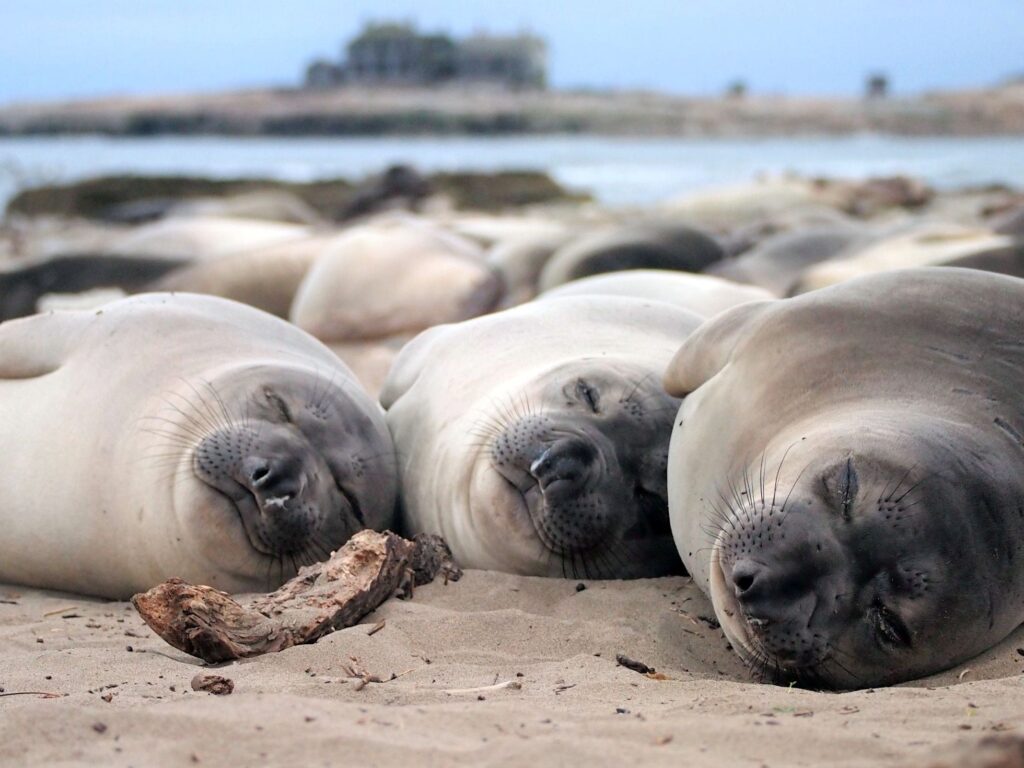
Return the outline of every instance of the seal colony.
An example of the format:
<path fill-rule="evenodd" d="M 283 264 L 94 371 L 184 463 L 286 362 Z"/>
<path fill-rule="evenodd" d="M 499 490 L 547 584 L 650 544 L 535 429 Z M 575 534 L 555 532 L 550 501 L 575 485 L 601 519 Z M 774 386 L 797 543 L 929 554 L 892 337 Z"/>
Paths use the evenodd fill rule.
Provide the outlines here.
<path fill-rule="evenodd" d="M 890 684 L 946 669 L 997 644 L 1024 620 L 1024 281 L 972 270 L 947 268 L 898 271 L 854 280 L 793 299 L 746 304 L 716 317 L 686 339 L 664 378 L 668 393 L 685 399 L 674 428 L 669 459 L 668 483 L 673 532 L 688 570 L 709 595 L 725 634 L 741 657 L 768 677 L 839 688 Z"/>
<path fill-rule="evenodd" d="M 321 559 L 363 527 L 382 529 L 390 524 L 396 493 L 393 449 L 380 409 L 358 386 L 349 370 L 325 347 L 292 325 L 246 306 L 209 296 L 151 294 L 118 301 L 96 311 L 66 311 L 33 316 L 0 324 L 0 444 L 8 474 L 0 518 L 0 581 L 122 599 L 174 575 L 230 591 L 267 590 L 292 576 L 299 565 Z"/>
<path fill-rule="evenodd" d="M 798 206 L 769 188 L 688 207 L 654 216 L 589 209 L 556 222 L 549 216 L 464 215 L 450 209 L 419 216 L 388 214 L 341 225 L 290 213 L 273 222 L 247 220 L 259 199 L 229 213 L 208 204 L 135 229 L 74 225 L 0 243 L 11 257 L 0 276 L 0 316 L 95 301 L 115 291 L 178 290 L 240 300 L 153 293 L 86 311 L 48 313 L 0 325 L 0 430 L 6 475 L 0 580 L 112 597 L 125 596 L 173 576 L 234 591 L 268 590 L 366 527 L 443 534 L 463 566 L 539 576 L 616 579 L 690 572 L 709 598 L 731 646 L 763 679 L 845 688 L 897 682 L 946 668 L 993 646 L 1024 619 L 1020 374 L 1024 332 L 1019 281 L 975 271 L 1020 273 L 1023 249 L 1013 209 L 986 190 L 936 207 L 908 188 L 914 212 L 887 202 L 900 189 L 878 188 L 864 215 L 859 192 L 834 196 L 803 185 Z"/>

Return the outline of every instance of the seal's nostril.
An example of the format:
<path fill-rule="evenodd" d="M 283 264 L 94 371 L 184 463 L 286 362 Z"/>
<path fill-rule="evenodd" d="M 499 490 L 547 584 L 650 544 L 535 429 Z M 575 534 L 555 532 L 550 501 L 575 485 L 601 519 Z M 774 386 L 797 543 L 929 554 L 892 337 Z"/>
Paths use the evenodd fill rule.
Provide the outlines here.
<path fill-rule="evenodd" d="M 760 565 L 750 560 L 741 560 L 734 565 L 732 570 L 731 579 L 734 586 L 737 597 L 742 597 L 751 591 L 757 582 L 761 569 Z"/>

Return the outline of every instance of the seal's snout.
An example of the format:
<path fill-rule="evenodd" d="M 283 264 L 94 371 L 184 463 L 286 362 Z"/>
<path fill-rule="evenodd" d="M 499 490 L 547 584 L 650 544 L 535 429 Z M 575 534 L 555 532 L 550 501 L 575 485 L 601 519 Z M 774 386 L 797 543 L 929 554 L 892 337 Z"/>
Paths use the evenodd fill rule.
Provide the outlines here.
<path fill-rule="evenodd" d="M 300 495 L 303 487 L 301 468 L 295 460 L 290 461 L 288 456 L 276 457 L 257 456 L 246 457 L 242 463 L 242 482 L 250 489 L 260 502 L 261 510 L 265 513 L 284 507 L 288 501 Z"/>
<path fill-rule="evenodd" d="M 339 526 L 342 501 L 337 491 L 330 470 L 302 434 L 289 426 L 264 422 L 258 425 L 220 429 L 204 437 L 194 452 L 194 470 L 199 478 L 231 500 L 235 506 L 250 542 L 256 549 L 273 556 L 304 551 L 314 538 L 325 536 Z"/>
<path fill-rule="evenodd" d="M 830 627 L 835 607 L 835 595 L 843 591 L 835 585 L 841 574 L 842 553 L 828 526 L 816 525 L 814 517 L 797 511 L 790 518 L 771 504 L 757 501 L 739 508 L 716 542 L 716 559 L 720 573 L 719 587 L 712 588 L 717 613 L 736 643 L 743 646 L 752 660 L 767 659 L 780 669 L 810 669 L 821 663 L 829 648 Z"/>
<path fill-rule="evenodd" d="M 574 437 L 561 439 L 545 449 L 530 465 L 530 472 L 546 497 L 553 495 L 571 496 L 580 492 L 586 486 L 590 470 L 596 459 L 596 449 L 589 443 L 579 438 Z"/>

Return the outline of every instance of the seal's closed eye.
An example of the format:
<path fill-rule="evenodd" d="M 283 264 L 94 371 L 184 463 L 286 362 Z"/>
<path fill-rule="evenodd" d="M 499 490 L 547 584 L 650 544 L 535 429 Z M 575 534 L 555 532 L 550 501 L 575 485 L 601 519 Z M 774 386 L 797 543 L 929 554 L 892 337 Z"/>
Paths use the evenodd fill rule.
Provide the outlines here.
<path fill-rule="evenodd" d="M 850 455 L 825 471 L 822 476 L 822 482 L 825 500 L 836 507 L 845 521 L 851 522 L 853 509 L 857 497 L 860 484 L 853 457 Z"/>
<path fill-rule="evenodd" d="M 600 400 L 600 395 L 599 391 L 585 380 L 581 378 L 576 381 L 575 388 L 575 394 L 578 400 L 586 405 L 595 414 L 600 412 L 599 406 Z"/>

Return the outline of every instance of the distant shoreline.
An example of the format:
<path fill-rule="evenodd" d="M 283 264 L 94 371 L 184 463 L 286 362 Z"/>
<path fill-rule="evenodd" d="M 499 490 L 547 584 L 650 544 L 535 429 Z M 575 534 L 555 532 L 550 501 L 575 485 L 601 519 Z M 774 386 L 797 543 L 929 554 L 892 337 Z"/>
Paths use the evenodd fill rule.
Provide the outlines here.
<path fill-rule="evenodd" d="M 831 136 L 869 133 L 899 136 L 1024 136 L 1024 85 L 1011 85 L 993 89 L 937 93 L 909 98 L 860 99 L 789 97 L 698 98 L 643 92 L 506 91 L 480 88 L 406 89 L 337 88 L 328 90 L 272 89 L 203 94 L 121 97 L 69 102 L 0 106 L 0 136 L 96 135 L 133 137 L 174 135 L 301 137 L 580 134 L 663 137 L 736 138 L 799 136 Z"/>

